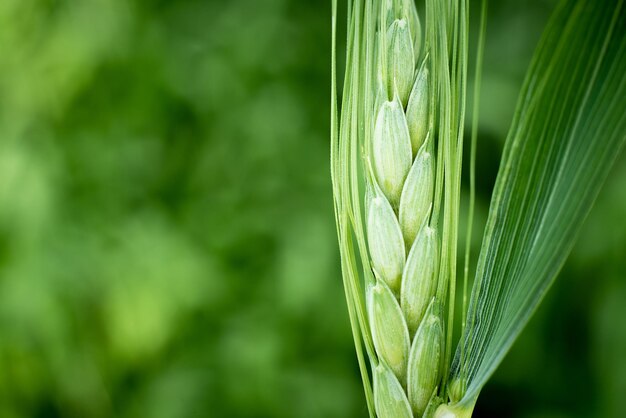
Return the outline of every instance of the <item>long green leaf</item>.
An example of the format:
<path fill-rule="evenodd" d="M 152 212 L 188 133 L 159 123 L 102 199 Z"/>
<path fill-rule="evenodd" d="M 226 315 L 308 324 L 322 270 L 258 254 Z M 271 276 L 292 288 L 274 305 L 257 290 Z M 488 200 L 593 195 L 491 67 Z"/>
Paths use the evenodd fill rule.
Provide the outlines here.
<path fill-rule="evenodd" d="M 626 138 L 626 14 L 622 0 L 581 0 L 561 2 L 546 29 L 529 70 L 507 140 L 491 203 L 468 313 L 467 326 L 457 351 L 451 375 L 452 400 L 462 407 L 471 408 L 482 388 L 525 325 L 558 273 L 572 247 L 579 229 Z"/>

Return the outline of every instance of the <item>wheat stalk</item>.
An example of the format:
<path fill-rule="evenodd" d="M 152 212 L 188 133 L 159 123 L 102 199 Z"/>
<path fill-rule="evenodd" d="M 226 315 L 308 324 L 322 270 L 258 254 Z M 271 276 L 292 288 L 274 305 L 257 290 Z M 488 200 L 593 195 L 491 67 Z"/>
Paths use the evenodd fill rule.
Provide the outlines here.
<path fill-rule="evenodd" d="M 337 120 L 337 102 L 332 103 L 331 169 L 345 289 L 350 319 L 370 414 L 382 417 L 432 417 L 443 401 L 450 355 L 454 285 L 457 225 L 463 109 L 464 97 L 464 60 L 454 58 L 466 52 L 462 48 L 450 53 L 449 47 L 463 44 L 459 32 L 448 32 L 451 22 L 465 23 L 463 12 L 453 8 L 452 3 L 427 0 L 427 22 L 441 16 L 441 25 L 428 25 L 423 38 L 417 10 L 413 0 L 357 0 L 348 7 L 348 49 L 340 121 Z M 336 62 L 333 54 L 333 97 L 336 97 Z M 365 192 L 361 191 L 360 178 L 364 178 Z"/>

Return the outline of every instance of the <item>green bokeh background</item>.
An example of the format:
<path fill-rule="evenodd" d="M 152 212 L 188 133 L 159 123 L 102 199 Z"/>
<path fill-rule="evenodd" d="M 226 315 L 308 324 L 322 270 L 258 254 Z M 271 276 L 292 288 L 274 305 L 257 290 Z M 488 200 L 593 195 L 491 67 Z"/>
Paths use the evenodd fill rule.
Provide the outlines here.
<path fill-rule="evenodd" d="M 0 5 L 0 418 L 43 417 L 142 417 L 151 418 L 230 417 L 365 417 L 366 412 L 345 308 L 334 225 L 329 174 L 330 4 L 326 1 L 278 0 L 178 0 L 1 0 Z M 541 308 L 483 393 L 476 410 L 476 417 L 625 417 L 626 371 L 626 162 L 622 156 L 603 191 L 566 266 Z M 505 1 L 491 4 L 485 67 L 478 165 L 477 224 L 484 222 L 501 150 L 518 91 L 535 44 L 555 1 Z M 474 255 L 481 243 L 476 233 Z"/>

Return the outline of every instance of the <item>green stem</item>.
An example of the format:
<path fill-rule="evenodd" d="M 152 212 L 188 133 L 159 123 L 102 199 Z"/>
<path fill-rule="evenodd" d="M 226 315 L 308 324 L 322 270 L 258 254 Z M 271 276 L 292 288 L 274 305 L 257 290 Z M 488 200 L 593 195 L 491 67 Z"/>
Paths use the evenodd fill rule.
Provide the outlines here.
<path fill-rule="evenodd" d="M 475 400 L 468 405 L 452 404 L 443 404 L 439 406 L 434 415 L 434 418 L 471 418 L 475 404 Z"/>

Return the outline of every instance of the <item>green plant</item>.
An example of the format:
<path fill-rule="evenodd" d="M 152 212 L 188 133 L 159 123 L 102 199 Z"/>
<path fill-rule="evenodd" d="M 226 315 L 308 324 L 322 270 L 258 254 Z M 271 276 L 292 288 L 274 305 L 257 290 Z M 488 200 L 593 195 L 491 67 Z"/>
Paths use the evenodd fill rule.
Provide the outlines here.
<path fill-rule="evenodd" d="M 463 281 L 462 336 L 452 357 L 457 271 L 457 239 L 468 55 L 469 0 L 447 1 L 426 0 L 423 39 L 413 0 L 353 0 L 348 2 L 346 60 L 340 116 L 337 103 L 336 38 L 337 0 L 333 4 L 333 41 L 331 133 L 331 172 L 346 299 L 369 411 L 371 416 L 471 416 L 478 394 L 528 320 L 558 272 L 573 243 L 578 230 L 625 139 L 626 44 L 623 1 L 562 0 L 548 24 L 527 75 L 507 141 L 490 208 L 469 305 L 466 307 L 469 251 L 467 243 Z M 471 201 L 473 193 L 478 96 L 487 5 L 483 0 L 478 50 L 471 153 Z M 467 227 L 471 235 L 472 204 Z"/>

